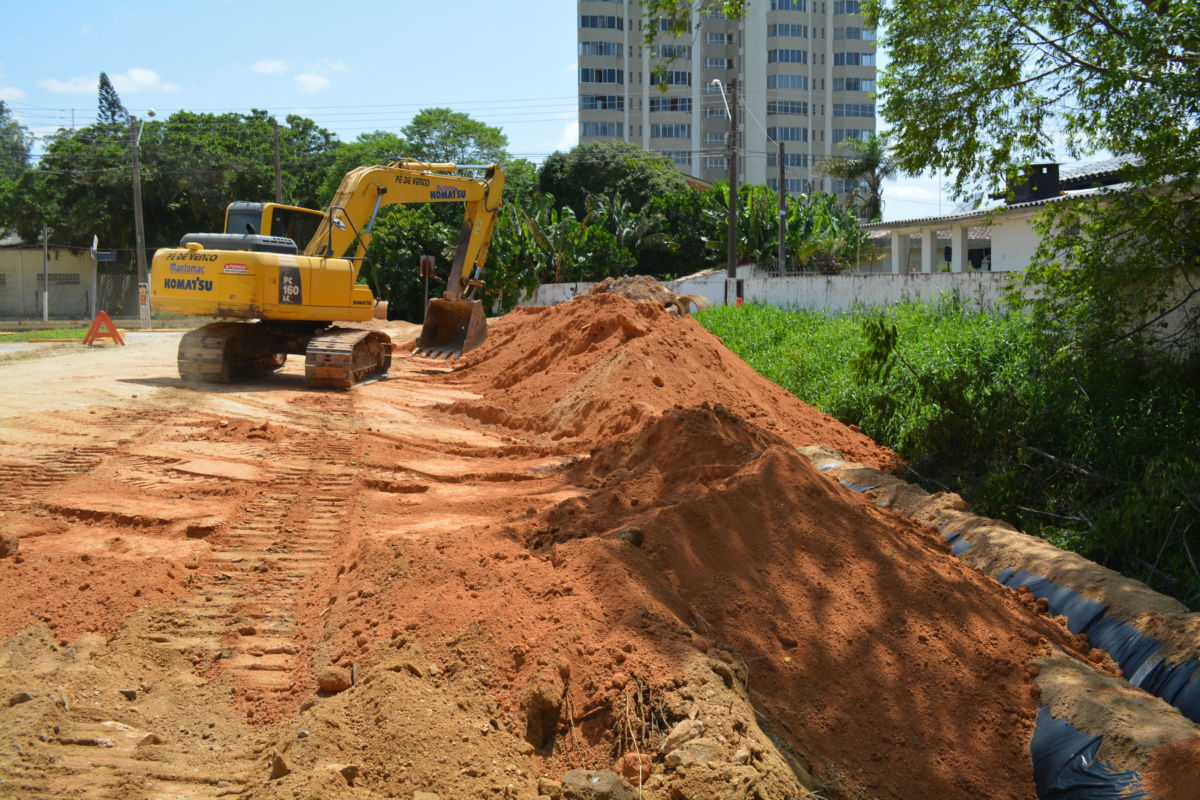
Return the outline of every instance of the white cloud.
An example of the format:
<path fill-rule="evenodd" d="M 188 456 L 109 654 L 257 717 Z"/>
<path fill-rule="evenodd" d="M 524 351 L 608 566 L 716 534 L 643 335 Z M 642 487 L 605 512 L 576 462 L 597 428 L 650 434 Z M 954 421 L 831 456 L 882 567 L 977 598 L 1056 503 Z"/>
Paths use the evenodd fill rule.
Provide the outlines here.
<path fill-rule="evenodd" d="M 569 150 L 578 144 L 578 124 L 575 120 L 566 123 L 562 129 L 560 136 L 553 148 L 558 151 Z"/>
<path fill-rule="evenodd" d="M 165 92 L 173 92 L 179 89 L 178 85 L 163 81 L 156 71 L 135 66 L 123 73 L 116 73 L 109 76 L 114 87 L 119 94 L 133 94 L 150 91 Z M 76 76 L 64 81 L 54 78 L 39 80 L 38 85 L 55 94 L 92 94 L 98 90 L 98 76 Z"/>
<path fill-rule="evenodd" d="M 176 92 L 180 86 L 162 81 L 157 72 L 146 68 L 134 67 L 123 73 L 111 75 L 110 78 L 115 89 L 120 93 L 136 93 L 144 91 Z"/>
<path fill-rule="evenodd" d="M 40 80 L 36 83 L 43 88 L 55 94 L 77 94 L 94 93 L 97 89 L 97 78 L 93 76 L 80 76 L 64 81 L 53 78 Z"/>
<path fill-rule="evenodd" d="M 0 87 L 0 100 L 9 101 L 23 101 L 27 96 L 24 91 L 15 87 Z"/>
<path fill-rule="evenodd" d="M 80 28 L 80 34 L 85 35 L 90 35 L 92 32 L 92 25 L 85 23 Z"/>
<path fill-rule="evenodd" d="M 294 79 L 298 89 L 302 92 L 308 94 L 312 94 L 327 88 L 331 85 L 331 81 L 327 78 L 321 75 L 306 73 L 295 75 Z"/>
<path fill-rule="evenodd" d="M 286 66 L 283 61 L 277 60 L 265 60 L 256 62 L 251 66 L 251 70 L 256 73 L 265 75 L 282 74 L 286 71 Z"/>
<path fill-rule="evenodd" d="M 913 184 L 899 184 L 884 188 L 884 197 L 889 200 L 902 200 L 917 203 L 928 203 L 937 204 L 940 196 L 938 191 L 929 187 Z"/>

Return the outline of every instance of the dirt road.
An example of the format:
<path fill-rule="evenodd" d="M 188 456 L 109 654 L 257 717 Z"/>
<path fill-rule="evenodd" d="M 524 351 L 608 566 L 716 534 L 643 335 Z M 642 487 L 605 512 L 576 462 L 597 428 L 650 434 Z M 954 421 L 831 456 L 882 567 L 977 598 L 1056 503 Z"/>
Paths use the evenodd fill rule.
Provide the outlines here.
<path fill-rule="evenodd" d="M 344 392 L 308 391 L 296 358 L 274 377 L 239 386 L 184 386 L 174 370 L 175 336 L 131 336 L 128 348 L 66 349 L 0 363 L 0 533 L 19 540 L 19 554 L 0 560 L 0 754 L 0 797 L 212 798 L 217 797 L 556 797 L 585 770 L 617 770 L 651 797 L 1035 797 L 1027 744 L 1038 707 L 1029 664 L 1051 648 L 1087 655 L 1086 645 L 1008 590 L 951 557 L 936 532 L 883 509 L 818 472 L 795 448 L 823 443 L 879 467 L 893 455 L 756 376 L 695 323 L 612 297 L 510 315 L 494 325 L 488 345 L 455 366 L 398 355 L 389 378 Z"/>

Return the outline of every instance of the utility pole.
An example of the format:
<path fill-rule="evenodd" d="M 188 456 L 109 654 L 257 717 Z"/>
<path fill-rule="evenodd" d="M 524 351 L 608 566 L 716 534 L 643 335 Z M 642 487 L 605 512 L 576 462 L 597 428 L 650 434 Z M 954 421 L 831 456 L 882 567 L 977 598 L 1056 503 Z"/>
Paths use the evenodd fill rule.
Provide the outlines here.
<path fill-rule="evenodd" d="M 282 183 L 281 170 L 280 147 L 279 128 L 277 120 L 272 117 L 272 123 L 274 134 L 274 166 L 275 188 L 275 202 L 282 204 Z"/>
<path fill-rule="evenodd" d="M 139 300 L 139 319 L 143 327 L 149 327 L 149 288 L 145 249 L 139 149 L 140 145 L 141 124 L 136 118 L 131 116 L 132 174 L 135 234 L 135 249 L 138 274 Z"/>
<path fill-rule="evenodd" d="M 43 321 L 48 321 L 48 305 L 49 276 L 48 267 L 49 262 L 48 241 L 49 232 L 48 225 L 44 224 L 42 229 L 43 249 L 43 271 L 42 313 Z"/>
<path fill-rule="evenodd" d="M 778 173 L 779 197 L 778 270 L 781 277 L 785 274 L 786 266 L 785 252 L 786 232 L 787 194 L 785 180 L 785 146 L 783 141 L 778 141 Z"/>
<path fill-rule="evenodd" d="M 738 123 L 737 79 L 729 81 L 730 97 L 730 130 L 727 137 L 729 168 L 729 191 L 727 245 L 727 278 L 731 281 L 736 280 L 737 254 L 738 181 L 738 147 Z"/>

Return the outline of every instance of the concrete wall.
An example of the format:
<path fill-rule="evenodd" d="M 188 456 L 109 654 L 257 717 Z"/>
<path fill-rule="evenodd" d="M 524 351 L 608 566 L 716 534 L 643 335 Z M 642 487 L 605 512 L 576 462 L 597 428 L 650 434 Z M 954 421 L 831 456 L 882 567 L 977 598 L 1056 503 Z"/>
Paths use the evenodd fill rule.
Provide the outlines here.
<path fill-rule="evenodd" d="M 1001 271 L 1023 271 L 1032 261 L 1035 252 L 1040 243 L 1040 237 L 1031 226 L 1033 215 L 1017 216 L 997 215 L 991 227 L 991 258 L 992 270 Z"/>
<path fill-rule="evenodd" d="M 1002 273 L 977 272 L 956 274 L 937 272 L 931 273 L 777 277 L 745 277 L 743 287 L 745 302 L 771 305 L 790 310 L 848 311 L 856 306 L 877 307 L 908 301 L 934 302 L 947 293 L 975 307 L 994 308 L 1001 305 L 1003 292 L 1010 276 Z M 666 284 L 676 294 L 694 294 L 707 297 L 713 305 L 725 304 L 725 275 L 723 271 L 699 275 Z M 594 285 L 590 283 L 543 284 L 524 305 L 552 305 L 569 300 Z M 742 274 L 750 275 L 748 268 L 743 268 Z"/>
<path fill-rule="evenodd" d="M 39 248 L 0 248 L 0 317 L 11 319 L 40 319 L 42 315 L 42 300 L 43 250 Z M 50 318 L 88 319 L 91 299 L 93 263 L 87 251 L 51 247 L 49 251 L 50 303 Z"/>

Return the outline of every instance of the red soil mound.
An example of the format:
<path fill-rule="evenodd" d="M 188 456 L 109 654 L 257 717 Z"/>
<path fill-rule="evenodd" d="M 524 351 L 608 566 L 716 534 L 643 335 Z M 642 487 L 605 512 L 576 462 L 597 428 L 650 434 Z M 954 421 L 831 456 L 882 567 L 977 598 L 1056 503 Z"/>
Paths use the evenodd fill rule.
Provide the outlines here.
<path fill-rule="evenodd" d="M 526 536 L 535 548 L 554 547 L 558 561 L 596 551 L 575 546 L 589 535 L 628 540 L 633 527 L 643 545 L 604 552 L 605 559 L 620 553 L 627 569 L 590 567 L 597 581 L 625 575 L 630 584 L 588 587 L 609 615 L 636 617 L 625 601 L 657 586 L 661 601 L 722 647 L 733 650 L 748 669 L 753 699 L 801 751 L 816 756 L 818 774 L 854 783 L 861 796 L 1015 798 L 1035 796 L 1028 745 L 1038 705 L 1028 666 L 1039 650 L 1077 645 L 1060 625 L 1024 607 L 1012 593 L 948 555 L 936 532 L 883 510 L 823 476 L 783 440 L 718 406 L 670 410 L 631 436 L 601 448 L 573 469 L 573 479 L 596 490 L 585 499 L 571 499 L 550 510 Z"/>
<path fill-rule="evenodd" d="M 691 318 L 675 318 L 653 303 L 636 303 L 620 296 L 604 294 L 553 307 L 517 309 L 494 323 L 484 346 L 466 356 L 455 376 L 484 398 L 481 402 L 456 402 L 450 410 L 473 417 L 547 435 L 556 440 L 571 439 L 585 448 L 623 435 L 675 405 L 695 405 L 705 401 L 721 404 L 786 439 L 793 446 L 823 444 L 843 452 L 849 459 L 882 468 L 896 459 L 892 452 L 805 403 L 758 374 Z"/>

